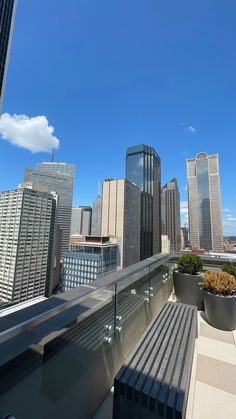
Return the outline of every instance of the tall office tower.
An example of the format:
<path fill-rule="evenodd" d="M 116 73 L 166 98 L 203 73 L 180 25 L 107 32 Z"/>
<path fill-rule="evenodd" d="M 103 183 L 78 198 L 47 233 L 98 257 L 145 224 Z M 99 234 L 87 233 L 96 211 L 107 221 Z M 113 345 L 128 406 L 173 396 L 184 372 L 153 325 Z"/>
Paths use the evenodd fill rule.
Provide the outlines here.
<path fill-rule="evenodd" d="M 219 159 L 218 155 L 208 155 L 205 153 L 199 153 L 196 157 L 187 160 L 188 194 L 189 222 L 189 229 L 190 243 L 193 247 L 202 248 L 206 250 L 223 251 L 223 230 L 222 223 L 221 200 L 220 186 L 219 167 Z"/>
<path fill-rule="evenodd" d="M 14 18 L 15 14 L 16 4 L 16 0 L 0 0 L 0 114 L 1 116 L 1 111 L 4 89 L 6 78 L 7 68 L 9 59 L 11 39 L 12 38 Z"/>
<path fill-rule="evenodd" d="M 42 163 L 40 170 L 26 169 L 24 179 L 25 182 L 36 182 L 48 186 L 50 192 L 57 192 L 59 196 L 58 213 L 58 223 L 62 231 L 62 245 L 61 254 L 63 257 L 63 253 L 69 250 L 70 231 L 71 223 L 71 214 L 72 210 L 73 196 L 74 176 L 75 170 L 74 165 L 70 165 L 57 163 L 50 163 L 48 167 L 46 163 Z M 68 172 L 69 174 L 65 174 L 65 170 L 68 165 Z M 46 166 L 48 170 L 43 170 Z M 72 168 L 74 171 L 71 172 Z M 61 170 L 63 173 L 62 175 Z"/>
<path fill-rule="evenodd" d="M 71 230 L 71 236 L 76 234 L 81 235 L 90 235 L 91 233 L 91 228 L 92 208 L 89 206 L 80 206 L 77 208 L 72 208 Z"/>
<path fill-rule="evenodd" d="M 169 182 L 165 184 L 162 188 L 161 202 L 162 226 L 162 234 L 167 235 L 170 242 L 170 251 L 172 252 L 180 250 L 181 246 L 181 241 L 180 218 L 180 196 L 177 181 L 175 178 Z"/>
<path fill-rule="evenodd" d="M 17 189 L 7 191 L 0 193 L 0 300 L 3 302 L 12 302 L 16 303 L 43 295 L 49 296 L 51 292 L 53 271 L 53 262 L 55 243 L 55 235 L 57 208 L 57 194 L 51 194 L 30 189 L 36 185 L 23 185 Z"/>
<path fill-rule="evenodd" d="M 138 146 L 129 147 L 126 154 L 126 179 L 135 184 L 141 189 L 141 226 L 140 249 L 140 258 L 142 260 L 160 252 L 161 252 L 161 160 L 154 148 L 144 145 L 136 145 Z"/>
<path fill-rule="evenodd" d="M 117 270 L 117 245 L 109 242 L 109 237 L 93 237 L 89 236 L 84 238 L 82 242 L 77 243 L 70 246 L 70 252 L 67 252 L 63 261 L 62 274 L 60 285 L 61 291 L 67 291 L 69 290 L 91 282 Z"/>
<path fill-rule="evenodd" d="M 76 168 L 74 164 L 63 163 L 57 162 L 44 162 L 37 164 L 37 170 L 55 173 L 57 174 L 66 175 L 73 177 L 73 179 L 75 178 L 76 170 Z"/>
<path fill-rule="evenodd" d="M 102 207 L 102 199 L 99 190 L 97 198 L 93 201 L 92 212 L 92 219 L 91 234 L 95 236 L 100 236 L 101 234 L 101 225 Z"/>
<path fill-rule="evenodd" d="M 140 189 L 135 185 L 125 179 L 119 180 L 105 180 L 103 184 L 102 205 L 102 219 L 101 232 L 102 236 L 110 236 L 112 242 L 113 240 L 119 245 L 120 255 L 120 259 L 119 263 L 121 268 L 131 265 L 140 261 Z"/>

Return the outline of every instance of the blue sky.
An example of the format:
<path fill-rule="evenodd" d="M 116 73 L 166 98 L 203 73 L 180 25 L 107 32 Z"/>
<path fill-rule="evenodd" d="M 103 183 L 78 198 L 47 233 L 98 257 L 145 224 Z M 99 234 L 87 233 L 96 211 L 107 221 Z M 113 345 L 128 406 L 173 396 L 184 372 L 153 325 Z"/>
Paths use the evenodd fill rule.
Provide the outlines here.
<path fill-rule="evenodd" d="M 186 190 L 186 158 L 195 156 L 198 152 L 219 153 L 220 157 L 222 203 L 225 234 L 236 234 L 235 142 L 236 136 L 236 24 L 236 0 L 200 0 L 193 2 L 185 0 L 176 1 L 140 0 L 51 0 L 45 3 L 40 0 L 18 0 L 17 10 L 3 111 L 12 114 L 23 114 L 29 117 L 45 116 L 54 128 L 54 134 L 60 141 L 60 147 L 56 154 L 56 160 L 75 163 L 77 167 L 75 195 L 75 204 L 87 205 L 96 197 L 98 179 L 124 177 L 126 148 L 134 144 L 145 143 L 155 147 L 162 160 L 162 184 L 174 177 L 178 179 L 183 208 L 187 201 Z M 0 190 L 12 188 L 22 181 L 24 168 L 33 167 L 40 161 L 50 160 L 49 153 L 36 153 L 20 148 L 0 139 Z M 182 208 L 183 218 L 187 211 Z"/>

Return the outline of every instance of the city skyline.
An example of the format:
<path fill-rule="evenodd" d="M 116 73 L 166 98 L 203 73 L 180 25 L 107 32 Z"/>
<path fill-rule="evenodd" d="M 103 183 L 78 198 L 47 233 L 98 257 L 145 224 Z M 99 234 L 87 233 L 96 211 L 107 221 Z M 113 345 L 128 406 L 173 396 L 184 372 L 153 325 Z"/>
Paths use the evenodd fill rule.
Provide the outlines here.
<path fill-rule="evenodd" d="M 48 124 L 54 127 L 56 137 L 52 136 L 56 149 L 60 145 L 56 152 L 56 161 L 74 162 L 79 170 L 76 180 L 74 205 L 91 205 L 97 194 L 97 181 L 107 177 L 124 178 L 124 157 L 127 147 L 140 143 L 148 144 L 158 150 L 162 160 L 162 186 L 173 177 L 177 177 L 182 203 L 182 224 L 187 213 L 186 172 L 186 159 L 201 152 L 209 154 L 219 153 L 221 160 L 221 180 L 224 235 L 236 234 L 236 194 L 230 187 L 234 174 L 233 150 L 236 132 L 234 121 L 234 101 L 236 60 L 232 54 L 235 30 L 233 18 L 236 11 L 236 4 L 214 6 L 214 15 L 211 11 L 214 4 L 209 0 L 191 6 L 186 1 L 173 6 L 170 17 L 168 5 L 157 5 L 152 2 L 145 7 L 145 1 L 139 1 L 138 7 L 121 0 L 118 13 L 103 0 L 93 10 L 79 1 L 71 0 L 71 7 L 65 10 L 62 3 L 55 14 L 55 0 L 50 1 L 43 35 L 38 29 L 39 22 L 45 17 L 44 7 L 39 0 L 28 6 L 26 0 L 18 1 L 8 75 L 2 112 L 27 116 L 33 124 Z M 24 167 L 35 167 L 39 161 L 50 160 L 45 153 L 32 154 L 23 148 L 15 148 L 5 140 L 0 139 L 0 190 L 14 189 L 22 179 Z M 122 15 L 124 26 L 121 34 L 119 24 Z M 40 116 L 46 116 L 47 120 L 31 120 Z M 44 58 L 48 65 L 40 65 Z M 53 32 L 51 28 L 52 16 L 54 21 Z M 65 77 L 70 67 L 70 77 Z M 39 140 L 35 133 L 35 143 Z"/>

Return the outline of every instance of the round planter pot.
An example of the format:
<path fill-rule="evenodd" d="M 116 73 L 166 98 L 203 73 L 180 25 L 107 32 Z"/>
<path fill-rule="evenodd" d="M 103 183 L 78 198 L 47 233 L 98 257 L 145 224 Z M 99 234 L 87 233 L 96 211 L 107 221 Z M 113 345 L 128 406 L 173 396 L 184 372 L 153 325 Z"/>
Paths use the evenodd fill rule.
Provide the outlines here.
<path fill-rule="evenodd" d="M 236 293 L 232 295 L 217 295 L 210 292 L 206 290 L 203 290 L 203 295 L 205 308 L 206 316 L 210 324 L 216 328 L 223 330 L 233 331 L 236 327 Z"/>
<path fill-rule="evenodd" d="M 200 287 L 199 282 L 201 282 L 202 274 L 193 275 L 182 273 L 177 270 L 173 270 L 173 280 L 175 293 L 177 301 L 186 304 L 193 305 L 197 306 L 198 310 L 204 310 L 204 306 L 202 293 Z"/>

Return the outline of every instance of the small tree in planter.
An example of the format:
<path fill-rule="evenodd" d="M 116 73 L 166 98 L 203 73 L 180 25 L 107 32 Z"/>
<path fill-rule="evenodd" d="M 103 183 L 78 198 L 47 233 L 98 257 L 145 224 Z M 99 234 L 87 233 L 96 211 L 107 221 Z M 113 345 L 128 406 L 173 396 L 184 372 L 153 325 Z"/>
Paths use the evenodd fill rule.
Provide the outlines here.
<path fill-rule="evenodd" d="M 203 310 L 203 299 L 201 291 L 199 284 L 202 279 L 202 272 L 203 263 L 200 257 L 196 255 L 192 254 L 186 254 L 181 257 L 178 262 L 178 269 L 173 271 L 173 276 L 174 288 L 177 301 L 183 303 L 197 306 L 199 310 Z"/>
<path fill-rule="evenodd" d="M 227 272 L 213 273 L 215 272 L 205 272 L 203 279 L 203 295 L 206 314 L 208 320 L 211 325 L 219 329 L 226 330 L 234 330 L 236 327 L 236 281 L 235 277 Z"/>

